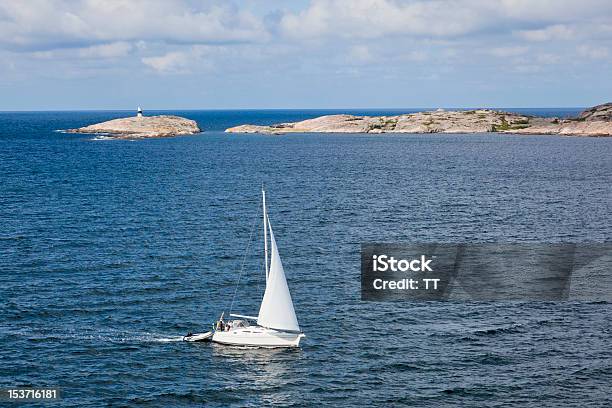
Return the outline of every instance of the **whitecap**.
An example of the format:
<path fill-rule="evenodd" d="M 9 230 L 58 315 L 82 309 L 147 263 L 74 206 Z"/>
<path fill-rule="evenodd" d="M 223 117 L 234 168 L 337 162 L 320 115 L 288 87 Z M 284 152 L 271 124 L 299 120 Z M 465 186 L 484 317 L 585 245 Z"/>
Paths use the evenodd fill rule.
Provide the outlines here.
<path fill-rule="evenodd" d="M 89 140 L 96 141 L 109 140 L 113 140 L 116 138 L 109 136 L 99 135 Z"/>

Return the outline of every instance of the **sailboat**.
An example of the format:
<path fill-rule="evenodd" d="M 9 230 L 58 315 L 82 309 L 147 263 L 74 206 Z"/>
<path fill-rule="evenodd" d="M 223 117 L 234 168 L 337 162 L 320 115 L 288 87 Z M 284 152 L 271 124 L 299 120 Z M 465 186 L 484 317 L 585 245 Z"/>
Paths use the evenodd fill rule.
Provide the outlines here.
<path fill-rule="evenodd" d="M 266 210 L 265 192 L 262 188 L 263 225 L 264 235 L 264 254 L 266 278 L 266 286 L 257 317 L 230 313 L 231 320 L 224 321 L 223 314 L 217 322 L 213 331 L 201 334 L 189 335 L 183 338 L 187 341 L 196 341 L 209 340 L 213 342 L 226 345 L 264 347 L 298 347 L 301 339 L 306 336 L 300 329 L 273 231 Z M 268 235 L 270 250 L 268 252 Z"/>

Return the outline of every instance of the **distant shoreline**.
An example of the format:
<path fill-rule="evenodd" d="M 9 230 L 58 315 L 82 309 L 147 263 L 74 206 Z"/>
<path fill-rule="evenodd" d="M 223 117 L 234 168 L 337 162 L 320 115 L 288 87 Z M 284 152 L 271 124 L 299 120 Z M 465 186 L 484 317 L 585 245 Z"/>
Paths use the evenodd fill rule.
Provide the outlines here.
<path fill-rule="evenodd" d="M 344 114 L 322 116 L 297 122 L 280 123 L 271 125 L 259 125 L 245 124 L 226 129 L 226 133 L 259 133 L 270 134 L 303 133 L 445 133 L 453 134 L 497 132 L 501 133 L 607 137 L 612 136 L 612 103 L 607 103 L 584 110 L 579 116 L 572 118 L 546 117 L 489 109 L 452 110 L 438 109 L 434 111 L 428 111 L 389 116 L 360 116 Z"/>

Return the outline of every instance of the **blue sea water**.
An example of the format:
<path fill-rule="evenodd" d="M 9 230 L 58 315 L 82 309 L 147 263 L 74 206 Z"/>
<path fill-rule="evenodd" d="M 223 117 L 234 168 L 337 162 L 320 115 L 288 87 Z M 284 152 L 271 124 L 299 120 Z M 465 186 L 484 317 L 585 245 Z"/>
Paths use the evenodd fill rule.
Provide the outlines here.
<path fill-rule="evenodd" d="M 470 135 L 341 135 L 297 134 L 282 136 L 224 134 L 222 129 L 242 123 L 272 123 L 305 119 L 331 111 L 166 111 L 199 121 L 203 134 L 168 139 L 93 141 L 91 135 L 64 134 L 55 131 L 124 116 L 127 112 L 0 112 L 0 387 L 61 387 L 64 399 L 51 405 L 82 407 L 117 406 L 386 406 L 604 406 L 612 404 L 611 304 L 604 302 L 479 302 L 380 303 L 360 301 L 360 242 L 608 242 L 612 234 L 612 139 L 488 134 Z M 258 210 L 262 181 L 266 185 L 270 213 L 301 327 L 307 336 L 299 350 L 234 349 L 216 345 L 185 343 L 179 340 L 188 331 L 206 330 L 224 309 L 228 313 L 251 232 L 260 233 Z M 232 311 L 256 315 L 263 288 L 260 245 L 256 239 L 248 251 Z M 575 114 L 577 110 L 531 109 L 526 113 L 559 116 Z M 358 111 L 350 113 L 391 114 L 396 111 Z"/>

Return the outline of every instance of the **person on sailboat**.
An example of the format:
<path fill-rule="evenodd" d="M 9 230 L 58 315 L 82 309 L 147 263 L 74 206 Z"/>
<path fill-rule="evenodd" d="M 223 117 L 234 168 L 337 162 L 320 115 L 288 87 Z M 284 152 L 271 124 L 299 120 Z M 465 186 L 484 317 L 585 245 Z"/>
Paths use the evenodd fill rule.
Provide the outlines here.
<path fill-rule="evenodd" d="M 222 312 L 220 317 L 216 325 L 216 330 L 221 331 L 225 331 L 225 324 L 223 319 L 224 317 L 224 312 Z"/>
<path fill-rule="evenodd" d="M 216 326 L 216 330 L 220 331 L 224 331 L 225 329 L 225 325 L 223 319 L 223 314 L 217 322 Z"/>

